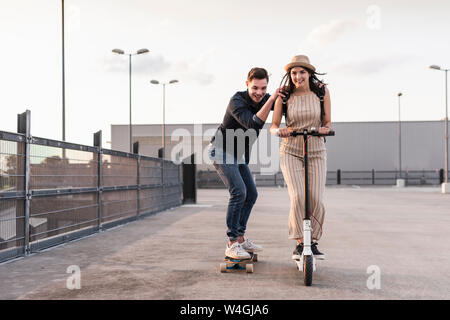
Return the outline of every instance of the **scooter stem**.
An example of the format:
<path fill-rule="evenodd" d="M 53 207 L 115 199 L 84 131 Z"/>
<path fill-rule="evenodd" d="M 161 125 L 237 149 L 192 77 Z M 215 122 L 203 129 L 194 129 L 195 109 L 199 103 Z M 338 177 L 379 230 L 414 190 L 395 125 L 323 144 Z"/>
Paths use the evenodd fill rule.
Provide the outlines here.
<path fill-rule="evenodd" d="M 307 136 L 308 130 L 306 129 L 304 130 L 303 141 L 303 147 L 304 169 L 304 181 L 305 209 L 305 220 L 309 220 L 310 218 L 310 213 L 309 194 L 308 163 L 308 134 Z"/>
<path fill-rule="evenodd" d="M 303 242 L 304 246 L 303 251 L 303 255 L 312 255 L 311 246 L 311 221 L 308 219 L 304 219 L 303 222 Z"/>
<path fill-rule="evenodd" d="M 310 211 L 309 196 L 308 161 L 308 137 L 307 133 L 309 132 L 305 128 L 303 138 L 303 148 L 304 170 L 304 183 L 305 189 L 304 187 L 305 205 L 305 218 L 303 221 L 303 226 L 304 240 L 303 238 L 304 246 L 304 255 L 312 255 L 311 248 L 311 230 Z"/>

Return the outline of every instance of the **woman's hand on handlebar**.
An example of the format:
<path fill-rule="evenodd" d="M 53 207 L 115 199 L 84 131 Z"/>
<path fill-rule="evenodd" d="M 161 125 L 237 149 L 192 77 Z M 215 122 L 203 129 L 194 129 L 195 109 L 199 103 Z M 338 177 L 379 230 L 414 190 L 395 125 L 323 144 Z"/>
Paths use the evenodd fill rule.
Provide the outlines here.
<path fill-rule="evenodd" d="M 327 126 L 323 126 L 325 127 L 319 127 L 318 131 L 320 135 L 321 134 L 328 134 L 331 130 L 332 132 L 332 128 Z"/>
<path fill-rule="evenodd" d="M 289 137 L 290 135 L 290 130 L 289 132 L 288 128 L 279 128 L 279 131 L 278 132 L 280 137 Z"/>
<path fill-rule="evenodd" d="M 290 131 L 286 128 L 271 128 L 270 131 L 270 133 L 279 137 L 289 137 L 290 135 Z"/>

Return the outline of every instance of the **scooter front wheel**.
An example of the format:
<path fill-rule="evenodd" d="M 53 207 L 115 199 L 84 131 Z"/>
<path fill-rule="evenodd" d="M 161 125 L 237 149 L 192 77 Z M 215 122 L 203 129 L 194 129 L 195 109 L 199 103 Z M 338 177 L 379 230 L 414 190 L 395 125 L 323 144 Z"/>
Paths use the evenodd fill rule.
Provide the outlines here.
<path fill-rule="evenodd" d="M 304 283 L 306 286 L 310 286 L 312 285 L 313 273 L 313 256 L 308 255 L 303 257 L 303 271 Z"/>

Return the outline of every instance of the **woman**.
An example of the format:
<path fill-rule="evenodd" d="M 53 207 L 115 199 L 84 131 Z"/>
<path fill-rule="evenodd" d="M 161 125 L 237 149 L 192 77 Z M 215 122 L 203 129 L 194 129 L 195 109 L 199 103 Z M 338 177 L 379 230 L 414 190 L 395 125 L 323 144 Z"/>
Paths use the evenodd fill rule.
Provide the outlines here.
<path fill-rule="evenodd" d="M 308 57 L 303 55 L 296 55 L 289 64 L 285 66 L 287 83 L 283 88 L 289 95 L 285 117 L 287 128 L 280 128 L 283 111 L 283 101 L 280 97 L 276 99 L 270 132 L 283 138 L 280 147 L 280 165 L 289 193 L 291 205 L 289 217 L 289 238 L 297 240 L 297 244 L 292 257 L 295 261 L 300 259 L 303 249 L 303 235 L 302 230 L 305 213 L 303 194 L 304 195 L 303 149 L 302 136 L 290 137 L 290 131 L 300 131 L 304 129 L 318 128 L 319 133 L 327 134 L 331 129 L 331 107 L 329 91 L 317 77 L 315 66 L 311 65 Z M 322 237 L 322 230 L 325 213 L 325 208 L 322 200 L 326 179 L 326 150 L 323 137 L 311 136 L 308 141 L 309 196 L 312 233 L 312 244 L 311 249 L 315 257 L 319 259 L 324 259 L 324 254 L 319 251 L 317 241 Z M 322 89 L 325 89 L 323 111 L 318 97 Z"/>

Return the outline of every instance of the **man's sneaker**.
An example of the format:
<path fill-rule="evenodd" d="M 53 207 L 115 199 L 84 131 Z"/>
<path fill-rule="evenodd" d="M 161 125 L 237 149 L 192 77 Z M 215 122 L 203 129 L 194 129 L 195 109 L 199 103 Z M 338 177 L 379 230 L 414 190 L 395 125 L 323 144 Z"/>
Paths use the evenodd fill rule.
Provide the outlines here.
<path fill-rule="evenodd" d="M 299 245 L 298 243 L 294 251 L 293 252 L 292 259 L 295 260 L 300 260 L 303 250 L 303 243 L 300 243 Z"/>
<path fill-rule="evenodd" d="M 235 259 L 250 259 L 251 257 L 249 253 L 243 249 L 241 245 L 236 241 L 230 246 L 229 247 L 228 243 L 225 251 L 225 256 L 228 257 Z"/>
<path fill-rule="evenodd" d="M 262 251 L 262 246 L 258 245 L 257 245 L 249 240 L 250 239 L 246 238 L 245 239 L 243 243 L 241 243 L 242 248 L 248 252 L 253 252 L 251 253 L 258 252 Z"/>
<path fill-rule="evenodd" d="M 323 260 L 325 259 L 325 255 L 317 249 L 318 244 L 317 242 L 313 242 L 311 246 L 311 250 L 316 259 L 320 259 Z"/>

